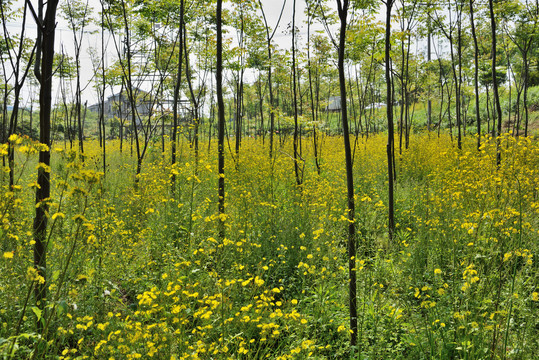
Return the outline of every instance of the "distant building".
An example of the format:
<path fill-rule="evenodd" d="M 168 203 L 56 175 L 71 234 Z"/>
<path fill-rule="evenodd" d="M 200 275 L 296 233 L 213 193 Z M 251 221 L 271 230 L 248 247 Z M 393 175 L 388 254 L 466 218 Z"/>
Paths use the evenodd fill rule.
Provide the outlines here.
<path fill-rule="evenodd" d="M 366 106 L 365 109 L 379 109 L 386 106 L 386 104 L 381 102 L 377 102 L 379 103 L 373 103 Z"/>
<path fill-rule="evenodd" d="M 104 104 L 104 117 L 108 118 L 119 117 L 117 118 L 130 119 L 131 117 L 132 108 L 127 89 L 108 97 Z M 150 115 L 152 108 L 152 100 L 149 93 L 138 88 L 134 88 L 133 92 L 136 102 L 136 118 L 137 124 L 141 124 L 144 117 Z M 100 103 L 89 106 L 88 110 L 99 112 L 101 109 Z"/>
<path fill-rule="evenodd" d="M 339 96 L 332 96 L 328 98 L 328 104 L 326 107 L 326 111 L 333 112 L 340 112 L 341 110 L 341 97 Z M 386 106 L 386 104 L 381 102 L 377 102 L 379 103 L 374 103 L 370 104 L 365 107 L 366 110 L 371 109 L 379 109 Z"/>
<path fill-rule="evenodd" d="M 168 99 L 160 101 L 153 99 L 149 93 L 138 88 L 134 88 L 134 95 L 136 102 L 135 106 L 136 110 L 136 120 L 138 125 L 142 124 L 145 118 L 154 114 L 165 112 L 169 113 L 173 111 L 174 100 Z M 130 120 L 132 109 L 127 89 L 120 92 L 109 96 L 105 102 L 104 107 L 104 115 L 107 119 L 115 117 Z M 179 102 L 179 108 L 180 116 L 184 117 L 190 113 L 190 101 L 181 99 Z M 102 109 L 99 102 L 88 107 L 90 111 L 98 112 Z"/>
<path fill-rule="evenodd" d="M 332 112 L 336 112 L 341 111 L 341 97 L 339 96 L 330 96 L 328 100 L 328 104 L 326 108 L 326 111 Z"/>
<path fill-rule="evenodd" d="M 88 106 L 88 111 L 99 113 L 100 109 L 100 103 L 96 103 L 98 104 L 95 104 Z"/>

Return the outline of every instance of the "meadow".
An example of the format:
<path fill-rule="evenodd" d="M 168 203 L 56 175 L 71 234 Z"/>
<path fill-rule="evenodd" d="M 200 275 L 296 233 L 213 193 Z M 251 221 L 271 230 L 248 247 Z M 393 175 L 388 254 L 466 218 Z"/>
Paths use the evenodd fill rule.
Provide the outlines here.
<path fill-rule="evenodd" d="M 62 143 L 53 144 L 47 261 L 47 307 L 42 310 L 33 303 L 32 286 L 44 280 L 33 267 L 33 233 L 38 144 L 27 138 L 11 137 L 16 149 L 16 188 L 8 189 L 6 167 L 0 176 L 2 187 L 0 203 L 0 355 L 2 359 L 488 359 L 535 359 L 539 351 L 539 284 L 537 259 L 539 248 L 539 143 L 533 138 L 501 137 L 502 164 L 496 165 L 496 141 L 485 136 L 479 152 L 473 135 L 466 138 L 460 151 L 447 135 L 413 134 L 409 148 L 396 156 L 396 238 L 390 241 L 387 234 L 387 175 L 385 134 L 356 139 L 354 150 L 354 167 L 356 203 L 359 332 L 357 348 L 349 346 L 346 185 L 342 136 L 323 136 L 320 175 L 314 163 L 312 138 L 302 138 L 302 186 L 295 185 L 291 138 L 281 144 L 273 159 L 269 159 L 267 139 L 244 139 L 238 158 L 227 150 L 225 239 L 219 238 L 218 229 L 216 144 L 201 143 L 198 162 L 185 138 L 180 141 L 177 164 L 171 168 L 169 151 L 162 153 L 159 141 L 150 147 L 135 187 L 135 159 L 125 144 L 121 154 L 118 141 L 107 142 L 107 168 L 104 174 L 98 141 L 87 141 L 84 161 Z M 176 177 L 175 191 L 170 190 L 172 174 Z"/>

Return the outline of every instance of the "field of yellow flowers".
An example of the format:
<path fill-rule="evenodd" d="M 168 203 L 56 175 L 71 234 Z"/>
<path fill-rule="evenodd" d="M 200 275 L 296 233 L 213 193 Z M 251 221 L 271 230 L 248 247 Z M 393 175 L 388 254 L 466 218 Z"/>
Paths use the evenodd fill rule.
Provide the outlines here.
<path fill-rule="evenodd" d="M 170 167 L 170 152 L 162 152 L 159 141 L 149 149 L 135 187 L 135 161 L 127 145 L 121 154 L 118 141 L 107 143 L 107 167 L 104 173 L 98 142 L 87 142 L 84 160 L 63 144 L 53 144 L 47 261 L 47 306 L 42 310 L 34 304 L 32 290 L 34 283 L 45 281 L 33 267 L 32 223 L 35 211 L 37 151 L 39 145 L 26 138 L 11 137 L 16 150 L 15 187 L 9 190 L 7 167 L 1 172 L 0 229 L 0 356 L 6 359 L 533 359 L 539 352 L 539 284 L 537 259 L 539 248 L 539 143 L 532 138 L 501 138 L 501 166 L 496 165 L 496 141 L 485 137 L 480 152 L 475 148 L 476 138 L 469 137 L 460 152 L 448 137 L 425 134 L 412 136 L 410 148 L 396 155 L 396 238 L 389 242 L 387 234 L 387 182 L 385 150 L 385 136 L 356 139 L 354 150 L 357 240 L 359 337 L 357 348 L 349 346 L 346 195 L 343 145 L 340 136 L 321 139 L 321 173 L 317 174 L 310 137 L 303 138 L 300 166 L 303 184 L 296 186 L 291 139 L 281 144 L 273 159 L 268 158 L 268 144 L 259 139 L 245 139 L 238 156 L 226 153 L 226 239 L 220 239 L 218 229 L 216 144 L 201 143 L 198 162 L 186 141 L 179 144 L 177 165 Z M 170 187 L 173 173 L 176 179 L 174 192 Z"/>

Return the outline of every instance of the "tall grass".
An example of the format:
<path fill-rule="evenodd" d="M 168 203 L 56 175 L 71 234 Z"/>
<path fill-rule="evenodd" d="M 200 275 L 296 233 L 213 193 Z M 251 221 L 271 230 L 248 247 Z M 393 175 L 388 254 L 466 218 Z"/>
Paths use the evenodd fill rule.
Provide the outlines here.
<path fill-rule="evenodd" d="M 538 250 L 539 144 L 533 139 L 503 137 L 502 167 L 497 168 L 495 140 L 484 138 L 481 151 L 475 151 L 476 140 L 468 137 L 461 152 L 446 136 L 413 135 L 410 148 L 397 158 L 396 242 L 387 241 L 387 183 L 384 135 L 357 141 L 354 160 L 357 195 L 359 348 L 349 349 L 347 324 L 346 195 L 342 138 L 324 137 L 321 175 L 317 174 L 309 141 L 303 141 L 304 185 L 295 186 L 291 142 L 284 145 L 271 162 L 260 141 L 245 138 L 237 166 L 228 158 L 226 171 L 226 240 L 218 240 L 216 154 L 201 151 L 198 165 L 187 142 L 180 143 L 178 164 L 171 169 L 168 154 L 161 154 L 159 143 L 152 147 L 144 164 L 137 191 L 133 190 L 135 162 L 127 150 L 120 154 L 117 141 L 107 145 L 109 169 L 101 174 L 98 142 L 88 142 L 85 164 L 78 162 L 76 153 L 55 146 L 52 169 L 51 229 L 48 250 L 48 308 L 42 315 L 32 303 L 29 290 L 38 278 L 32 268 L 32 228 L 37 144 L 25 138 L 17 138 L 17 187 L 12 191 L 4 187 L 1 200 L 0 353 L 5 358 L 74 359 L 78 358 L 117 359 L 153 358 L 164 359 L 341 359 L 351 357 L 365 359 L 499 359 L 532 359 L 539 351 L 537 309 L 539 302 L 536 255 Z M 178 180 L 174 197 L 169 191 L 172 172 Z M 44 332 L 37 333 L 36 320 L 45 323 Z"/>

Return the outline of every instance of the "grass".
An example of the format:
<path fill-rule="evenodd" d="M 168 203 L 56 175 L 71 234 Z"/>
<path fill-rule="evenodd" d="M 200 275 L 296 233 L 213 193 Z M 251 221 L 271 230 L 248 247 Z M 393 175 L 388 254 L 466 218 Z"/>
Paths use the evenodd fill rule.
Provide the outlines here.
<path fill-rule="evenodd" d="M 357 348 L 349 347 L 346 253 L 346 193 L 342 137 L 323 137 L 321 175 L 317 174 L 309 138 L 303 138 L 304 182 L 300 188 L 295 183 L 290 139 L 269 162 L 268 146 L 255 139 L 244 139 L 237 166 L 229 156 L 226 163 L 226 240 L 218 237 L 216 145 L 209 154 L 205 143 L 198 164 L 185 140 L 180 143 L 179 162 L 173 169 L 169 164 L 170 154 L 161 154 L 159 141 L 148 151 L 137 191 L 133 190 L 135 159 L 114 140 L 108 144 L 107 174 L 100 173 L 100 149 L 97 141 L 86 142 L 86 163 L 81 163 L 76 152 L 54 145 L 51 171 L 53 190 L 49 220 L 51 229 L 47 263 L 48 305 L 43 313 L 33 304 L 30 291 L 34 282 L 42 280 L 32 270 L 32 229 L 37 144 L 25 138 L 17 139 L 17 188 L 13 191 L 3 190 L 1 202 L 0 353 L 4 358 L 75 359 L 125 359 L 146 358 L 169 359 L 430 359 L 532 359 L 539 351 L 537 309 L 539 304 L 537 268 L 539 194 L 539 144 L 533 139 L 502 137 L 502 167 L 496 168 L 495 140 L 484 138 L 481 152 L 475 150 L 476 138 L 468 137 L 461 152 L 445 135 L 439 138 L 434 134 L 412 135 L 410 148 L 397 158 L 396 214 L 397 236 L 393 243 L 387 239 L 387 184 L 384 135 L 358 140 L 354 159 L 358 234 L 358 268 L 359 340 Z M 172 195 L 169 182 L 173 171 L 177 177 L 176 192 Z M 46 329 L 38 333 L 36 323 L 41 321 Z M 2 184 L 7 184 L 7 174 L 3 173 Z"/>

